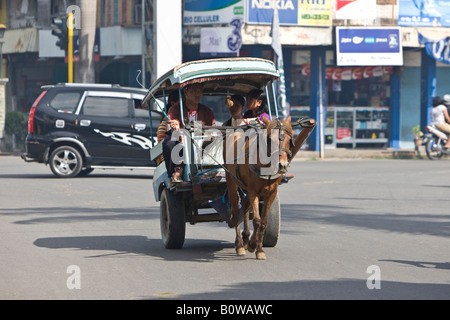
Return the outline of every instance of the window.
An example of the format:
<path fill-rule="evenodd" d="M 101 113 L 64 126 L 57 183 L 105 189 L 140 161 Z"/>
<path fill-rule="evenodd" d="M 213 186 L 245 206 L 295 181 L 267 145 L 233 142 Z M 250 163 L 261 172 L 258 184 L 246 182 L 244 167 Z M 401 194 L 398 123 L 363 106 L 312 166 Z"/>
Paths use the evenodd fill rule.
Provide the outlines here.
<path fill-rule="evenodd" d="M 50 103 L 50 107 L 61 113 L 73 113 L 80 100 L 81 94 L 80 92 L 66 92 L 62 93 L 57 93 Z"/>
<path fill-rule="evenodd" d="M 135 118 L 140 119 L 148 119 L 149 117 L 149 113 L 147 109 L 142 107 L 142 101 L 137 99 L 133 99 L 134 102 Z"/>
<path fill-rule="evenodd" d="M 110 117 L 121 118 L 127 118 L 129 115 L 129 100 L 125 98 L 103 97 L 98 97 L 88 96 L 85 100 L 83 108 L 83 115 L 96 116 Z"/>

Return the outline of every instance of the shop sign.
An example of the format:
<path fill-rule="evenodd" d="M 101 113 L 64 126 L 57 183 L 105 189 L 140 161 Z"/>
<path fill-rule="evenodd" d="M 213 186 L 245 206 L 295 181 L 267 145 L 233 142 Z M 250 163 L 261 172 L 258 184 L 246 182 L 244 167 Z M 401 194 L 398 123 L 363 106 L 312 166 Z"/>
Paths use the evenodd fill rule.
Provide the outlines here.
<path fill-rule="evenodd" d="M 352 133 L 350 129 L 348 128 L 337 128 L 336 131 L 336 139 L 339 140 L 343 140 L 350 139 L 352 137 Z"/>
<path fill-rule="evenodd" d="M 230 27 L 203 28 L 201 29 L 200 52 L 200 57 L 205 57 L 222 56 L 220 57 L 238 56 L 242 43 L 242 39 L 240 31 L 241 30 L 242 20 L 238 19 L 234 19 L 230 24 Z"/>
<path fill-rule="evenodd" d="M 410 1 L 412 0 L 398 0 L 399 15 L 398 20 L 398 26 L 425 27 L 450 27 L 450 6 L 449 1 L 440 1 L 418 0 Z"/>
<path fill-rule="evenodd" d="M 233 18 L 238 17 L 244 18 L 244 10 L 245 0 L 186 0 L 184 3 L 184 20 L 183 18 L 184 25 L 194 25 L 217 24 L 229 23 Z"/>
<path fill-rule="evenodd" d="M 384 76 L 393 73 L 393 66 L 367 66 L 365 67 L 327 67 L 325 70 L 325 76 L 326 80 L 354 80 L 365 79 Z M 305 76 L 310 76 L 310 64 L 303 64 L 300 73 Z"/>
<path fill-rule="evenodd" d="M 376 19 L 376 14 L 377 10 L 376 5 L 376 0 L 336 0 L 336 19 L 340 19 L 344 20 L 349 19 Z"/>
<path fill-rule="evenodd" d="M 403 65 L 403 56 L 400 33 L 400 28 L 351 28 L 339 27 L 336 29 L 337 55 L 337 66 L 364 66 Z"/>
<path fill-rule="evenodd" d="M 435 60 L 446 64 L 450 64 L 450 37 L 445 38 L 440 40 L 431 40 L 419 34 L 419 43 L 424 44 L 428 55 L 435 59 Z"/>
<path fill-rule="evenodd" d="M 274 8 L 278 8 L 280 25 L 311 26 L 331 26 L 331 0 L 247 0 L 247 13 L 246 22 L 249 24 L 272 24 Z"/>

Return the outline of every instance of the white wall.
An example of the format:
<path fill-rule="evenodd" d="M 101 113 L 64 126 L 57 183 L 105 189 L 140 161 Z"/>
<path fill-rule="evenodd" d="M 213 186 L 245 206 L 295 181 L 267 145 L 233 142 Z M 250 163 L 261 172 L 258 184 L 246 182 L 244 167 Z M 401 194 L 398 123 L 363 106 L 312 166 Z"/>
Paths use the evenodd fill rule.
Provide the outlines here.
<path fill-rule="evenodd" d="M 182 62 L 182 0 L 157 0 L 156 3 L 155 17 L 156 23 L 156 75 L 158 78 Z"/>

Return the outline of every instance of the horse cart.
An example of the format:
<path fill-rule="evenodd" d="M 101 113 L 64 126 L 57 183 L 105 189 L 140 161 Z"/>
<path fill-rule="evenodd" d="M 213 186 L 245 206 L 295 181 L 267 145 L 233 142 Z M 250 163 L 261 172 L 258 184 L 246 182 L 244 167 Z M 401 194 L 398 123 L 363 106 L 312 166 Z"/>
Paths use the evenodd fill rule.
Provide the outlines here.
<path fill-rule="evenodd" d="M 230 222 L 230 209 L 226 178 L 227 170 L 220 144 L 215 145 L 219 147 L 205 148 L 205 142 L 209 142 L 224 134 L 227 130 L 240 129 L 245 131 L 250 128 L 261 127 L 261 124 L 250 124 L 237 127 L 228 127 L 217 125 L 213 127 L 198 126 L 188 123 L 183 123 L 183 134 L 182 153 L 184 165 L 183 182 L 171 183 L 164 160 L 155 168 L 153 179 L 153 188 L 155 200 L 160 202 L 160 222 L 162 239 L 165 247 L 169 249 L 179 249 L 184 245 L 186 224 L 194 225 L 203 222 Z M 245 97 L 253 89 L 263 90 L 266 94 L 269 114 L 272 119 L 278 118 L 278 100 L 276 96 L 274 83 L 280 76 L 274 64 L 270 61 L 254 58 L 226 58 L 190 62 L 179 65 L 157 80 L 149 90 L 142 103 L 150 109 L 155 108 L 154 103 L 167 116 L 166 98 L 174 91 L 178 92 L 180 100 L 180 113 L 183 114 L 182 89 L 190 84 L 203 83 L 203 96 L 202 103 L 212 109 L 216 117 L 229 118 L 225 104 L 226 97 L 233 94 L 239 94 Z M 280 200 L 277 193 L 270 207 L 268 220 L 262 244 L 267 247 L 274 247 L 277 243 L 280 231 Z M 292 159 L 315 126 L 314 119 L 300 119 L 291 126 L 301 126 L 302 130 L 292 142 L 290 153 Z M 150 159 L 155 160 L 162 156 L 163 149 L 161 141 L 150 150 Z M 245 211 L 244 205 L 246 194 L 245 190 L 239 189 L 241 211 Z M 280 177 L 280 183 L 287 183 L 292 176 L 284 174 Z M 250 211 L 250 219 L 255 215 Z"/>

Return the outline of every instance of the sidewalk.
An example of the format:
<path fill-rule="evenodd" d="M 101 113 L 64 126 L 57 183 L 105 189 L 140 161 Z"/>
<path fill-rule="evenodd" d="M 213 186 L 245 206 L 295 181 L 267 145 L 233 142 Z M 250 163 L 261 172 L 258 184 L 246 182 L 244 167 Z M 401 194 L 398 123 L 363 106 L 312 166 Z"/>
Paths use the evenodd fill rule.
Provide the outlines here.
<path fill-rule="evenodd" d="M 414 149 L 403 149 L 399 150 L 387 149 L 347 149 L 343 148 L 329 149 L 325 149 L 324 154 L 324 160 L 329 160 L 346 159 L 350 160 L 367 159 L 428 159 L 424 147 L 419 148 L 420 154 L 419 156 Z M 316 160 L 321 160 L 319 152 L 311 151 L 304 151 L 300 150 L 295 157 L 295 161 Z"/>
<path fill-rule="evenodd" d="M 7 152 L 1 151 L 0 149 L 0 157 L 3 156 L 15 156 L 20 157 L 20 156 L 23 152 L 23 151 Z"/>

